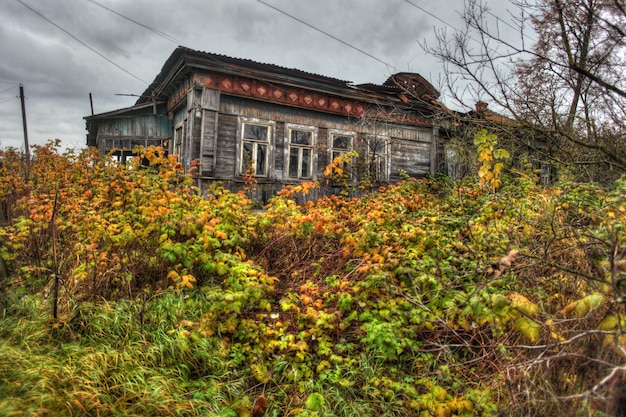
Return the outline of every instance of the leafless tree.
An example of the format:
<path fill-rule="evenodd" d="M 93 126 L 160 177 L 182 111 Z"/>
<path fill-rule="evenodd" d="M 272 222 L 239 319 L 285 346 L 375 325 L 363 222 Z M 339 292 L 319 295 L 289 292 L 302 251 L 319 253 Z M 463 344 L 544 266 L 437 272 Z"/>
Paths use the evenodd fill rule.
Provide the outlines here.
<path fill-rule="evenodd" d="M 624 0 L 515 0 L 507 20 L 496 18 L 485 4 L 478 0 L 467 0 L 464 15 L 464 30 L 453 33 L 438 31 L 436 45 L 423 45 L 427 52 L 439 58 L 444 65 L 449 93 L 459 103 L 471 108 L 477 100 L 488 101 L 492 109 L 513 120 L 515 124 L 500 124 L 505 134 L 516 139 L 520 144 L 554 164 L 569 167 L 582 179 L 607 182 L 626 172 L 626 32 L 626 10 Z"/>

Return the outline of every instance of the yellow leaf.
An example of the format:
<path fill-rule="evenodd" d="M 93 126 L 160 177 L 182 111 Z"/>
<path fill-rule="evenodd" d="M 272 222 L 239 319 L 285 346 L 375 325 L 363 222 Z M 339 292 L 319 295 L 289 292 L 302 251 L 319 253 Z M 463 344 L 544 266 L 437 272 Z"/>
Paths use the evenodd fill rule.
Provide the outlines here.
<path fill-rule="evenodd" d="M 517 293 L 511 293 L 506 295 L 511 301 L 511 306 L 521 312 L 529 316 L 535 317 L 538 313 L 539 307 L 535 304 L 522 295 Z"/>
<path fill-rule="evenodd" d="M 173 281 L 178 281 L 180 278 L 180 276 L 176 271 L 172 270 L 167 274 L 167 278 L 171 279 Z"/>
<path fill-rule="evenodd" d="M 514 328 L 517 330 L 532 343 L 536 343 L 539 339 L 540 333 L 540 326 L 528 317 L 522 317 L 517 319 L 514 323 Z"/>
<path fill-rule="evenodd" d="M 197 282 L 196 281 L 196 278 L 192 275 L 188 274 L 181 276 L 181 280 L 180 285 L 183 286 L 190 288 L 193 288 L 193 283 Z"/>
<path fill-rule="evenodd" d="M 598 324 L 598 329 L 600 330 L 611 331 L 616 329 L 618 325 L 619 321 L 617 316 L 613 315 L 610 315 L 606 317 Z"/>
<path fill-rule="evenodd" d="M 587 315 L 594 310 L 600 306 L 604 300 L 603 295 L 596 293 L 595 294 L 591 294 L 585 297 L 578 302 L 575 308 L 575 312 L 577 317 L 581 318 Z"/>
<path fill-rule="evenodd" d="M 578 300 L 570 303 L 561 310 L 561 314 L 566 315 L 567 315 L 576 309 L 577 306 L 579 302 L 579 300 Z"/>
<path fill-rule="evenodd" d="M 479 170 L 478 173 L 479 177 L 485 177 L 486 175 L 489 171 L 489 166 L 487 165 L 482 165 Z"/>

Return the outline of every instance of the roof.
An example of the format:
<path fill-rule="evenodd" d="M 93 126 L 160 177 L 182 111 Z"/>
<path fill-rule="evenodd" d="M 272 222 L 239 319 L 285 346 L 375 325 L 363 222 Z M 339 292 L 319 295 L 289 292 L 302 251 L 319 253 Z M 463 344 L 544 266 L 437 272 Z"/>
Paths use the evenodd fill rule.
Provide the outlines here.
<path fill-rule="evenodd" d="M 398 89 L 416 96 L 418 98 L 424 98 L 437 99 L 440 95 L 439 91 L 423 77 L 416 73 L 401 72 L 392 75 L 387 79 L 383 85 L 390 88 Z"/>
<path fill-rule="evenodd" d="M 150 102 L 139 104 L 129 107 L 107 112 L 84 117 L 85 120 L 106 119 L 111 118 L 117 116 L 122 116 L 149 108 L 153 107 L 153 103 L 150 99 Z M 156 104 L 163 104 L 165 101 L 159 100 Z"/>
<path fill-rule="evenodd" d="M 152 94 L 168 77 L 176 67 L 184 63 L 200 67 L 208 67 L 230 71 L 237 70 L 252 71 L 257 73 L 264 73 L 270 75 L 280 74 L 284 77 L 291 78 L 295 80 L 307 81 L 340 88 L 350 89 L 354 88 L 351 82 L 321 75 L 315 74 L 292 68 L 288 68 L 272 64 L 262 63 L 248 59 L 236 58 L 224 55 L 194 50 L 183 46 L 178 46 L 174 51 L 162 67 L 161 71 L 150 85 L 137 101 L 136 104 L 149 102 Z"/>
<path fill-rule="evenodd" d="M 418 74 L 412 73 L 400 73 L 392 75 L 383 85 L 369 84 L 363 84 L 355 86 L 352 82 L 291 68 L 234 57 L 195 50 L 182 46 L 178 46 L 164 64 L 159 74 L 137 101 L 137 105 L 151 102 L 151 97 L 162 98 L 169 82 L 175 79 L 179 72 L 184 70 L 185 66 L 208 69 L 233 74 L 244 74 L 269 81 L 291 83 L 298 86 L 305 85 L 312 88 L 316 88 L 341 94 L 352 95 L 383 94 L 387 96 L 391 93 L 396 97 L 408 90 L 401 83 L 408 84 L 409 79 L 415 91 L 410 91 L 415 98 L 424 99 L 436 99 L 440 94 L 431 84 Z"/>

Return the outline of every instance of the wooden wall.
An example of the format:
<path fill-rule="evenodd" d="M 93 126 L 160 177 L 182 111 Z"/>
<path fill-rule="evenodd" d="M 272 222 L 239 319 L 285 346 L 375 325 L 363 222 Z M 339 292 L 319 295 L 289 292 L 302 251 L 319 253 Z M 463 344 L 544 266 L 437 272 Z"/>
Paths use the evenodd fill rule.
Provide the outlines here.
<path fill-rule="evenodd" d="M 330 131 L 356 132 L 355 149 L 364 159 L 365 151 L 365 139 L 375 129 L 376 135 L 384 136 L 389 143 L 389 181 L 400 181 L 400 169 L 412 177 L 420 177 L 432 171 L 432 145 L 435 140 L 432 128 L 397 124 L 380 124 L 365 120 L 227 95 L 218 91 L 204 88 L 191 90 L 169 117 L 164 115 L 136 114 L 99 121 L 99 138 L 110 139 L 112 145 L 129 138 L 157 138 L 165 140 L 173 137 L 173 131 L 178 126 L 184 126 L 184 144 L 181 156 L 183 166 L 188 169 L 192 160 L 200 161 L 200 175 L 206 182 L 223 181 L 233 192 L 244 188 L 243 180 L 236 170 L 240 122 L 242 118 L 271 122 L 273 127 L 270 156 L 271 176 L 267 178 L 258 178 L 258 185 L 253 198 L 264 202 L 287 184 L 294 184 L 299 181 L 286 177 L 286 124 L 316 127 L 317 140 L 314 147 L 316 168 L 316 177 L 321 177 L 326 166 L 330 163 L 328 150 Z M 321 195 L 333 194 L 338 191 L 331 187 L 315 192 Z"/>
<path fill-rule="evenodd" d="M 273 169 L 275 181 L 290 182 L 285 177 L 285 125 L 288 123 L 318 127 L 316 148 L 317 158 L 317 171 L 320 175 L 329 162 L 328 149 L 329 130 L 338 130 L 356 132 L 360 137 L 369 133 L 370 127 L 361 120 L 289 107 L 230 96 L 222 95 L 219 107 L 220 114 L 217 119 L 217 141 L 215 150 L 216 166 L 212 176 L 224 179 L 233 177 L 236 172 L 236 159 L 238 117 L 243 117 L 275 122 L 272 154 L 274 158 Z M 420 177 L 431 172 L 431 143 L 433 139 L 433 129 L 429 127 L 420 127 L 396 125 L 377 125 L 376 134 L 387 137 L 390 143 L 390 178 L 392 182 L 400 180 L 400 169 L 413 177 Z M 357 152 L 364 154 L 364 149 L 356 148 Z M 205 121 L 205 126 L 214 123 Z"/>

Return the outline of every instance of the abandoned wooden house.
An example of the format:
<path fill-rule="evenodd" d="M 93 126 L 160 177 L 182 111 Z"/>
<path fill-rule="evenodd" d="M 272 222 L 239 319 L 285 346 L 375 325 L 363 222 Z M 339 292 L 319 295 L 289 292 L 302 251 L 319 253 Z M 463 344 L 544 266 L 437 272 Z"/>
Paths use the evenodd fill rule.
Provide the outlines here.
<path fill-rule="evenodd" d="M 350 82 L 288 68 L 178 47 L 165 63 L 160 73 L 132 107 L 86 117 L 88 145 L 97 147 L 102 153 L 112 152 L 123 161 L 138 146 L 159 145 L 178 155 L 185 169 L 197 165 L 198 184 L 203 188 L 216 180 L 233 190 L 242 189 L 246 172 L 253 174 L 266 199 L 288 184 L 321 179 L 325 167 L 337 157 L 353 150 L 358 154 L 349 164 L 351 182 L 356 185 L 365 180 L 375 184 L 399 181 L 403 176 L 420 177 L 436 171 L 439 157 L 438 124 L 433 104 L 439 96 L 438 91 L 420 75 L 412 73 L 393 74 L 383 85 L 369 84 L 354 85 Z"/>

